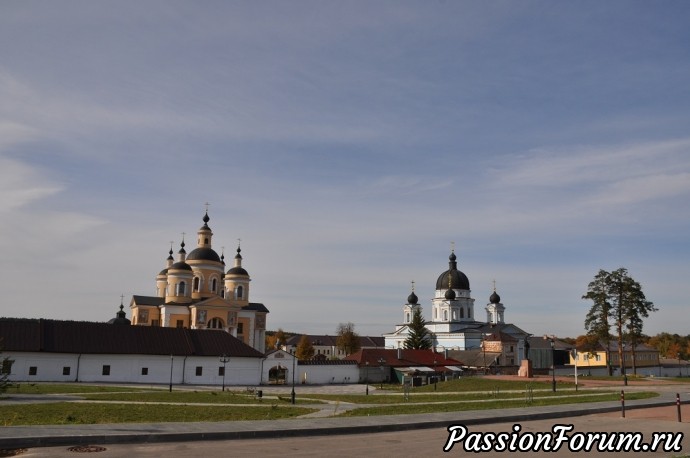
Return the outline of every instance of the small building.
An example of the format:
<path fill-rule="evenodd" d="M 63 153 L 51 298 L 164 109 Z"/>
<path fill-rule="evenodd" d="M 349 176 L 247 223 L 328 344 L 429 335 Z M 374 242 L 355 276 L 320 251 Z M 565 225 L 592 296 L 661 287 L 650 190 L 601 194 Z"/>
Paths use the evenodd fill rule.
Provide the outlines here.
<path fill-rule="evenodd" d="M 600 340 L 592 349 L 578 348 L 577 355 L 577 361 L 572 354 L 569 357 L 569 362 L 572 366 L 577 362 L 578 368 L 578 370 L 586 370 L 590 372 L 594 370 L 599 374 L 601 368 L 606 369 L 610 365 L 615 372 L 620 366 L 620 356 L 618 350 L 618 342 L 612 341 L 608 346 Z M 633 366 L 637 369 L 644 369 L 643 373 L 651 373 L 650 368 L 657 367 L 660 365 L 660 358 L 659 351 L 649 345 L 643 344 L 638 344 L 633 351 L 631 344 L 625 344 L 623 348 L 624 367 L 628 373 L 632 373 Z"/>
<path fill-rule="evenodd" d="M 275 350 L 266 354 L 262 372 L 262 384 L 292 384 L 294 375 L 294 383 L 299 385 L 328 384 L 342 384 L 357 383 L 359 370 L 355 361 L 339 360 L 299 360 L 292 354 L 283 350 Z"/>
<path fill-rule="evenodd" d="M 345 360 L 356 361 L 359 369 L 359 383 L 402 382 L 407 377 L 418 377 L 427 383 L 433 378 L 450 378 L 454 376 L 458 376 L 462 373 L 461 362 L 431 350 L 401 349 L 363 349 L 346 357 Z"/>

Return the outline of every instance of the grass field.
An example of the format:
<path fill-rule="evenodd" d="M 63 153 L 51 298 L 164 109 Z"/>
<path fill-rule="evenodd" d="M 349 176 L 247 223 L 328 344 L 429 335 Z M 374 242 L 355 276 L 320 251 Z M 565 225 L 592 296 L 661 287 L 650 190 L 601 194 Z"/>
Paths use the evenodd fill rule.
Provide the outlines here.
<path fill-rule="evenodd" d="M 307 414 L 314 410 L 297 407 L 278 406 L 268 403 L 264 406 L 254 406 L 250 408 L 239 406 L 185 406 L 158 404 L 153 409 L 151 405 L 124 404 L 74 403 L 61 402 L 57 403 L 20 405 L 4 405 L 0 411 L 0 426 L 30 425 L 92 424 L 115 423 L 180 422 L 186 422 L 258 420 L 289 418 Z"/>
<path fill-rule="evenodd" d="M 255 395 L 244 392 L 226 391 L 175 391 L 171 392 L 165 391 L 149 391 L 132 393 L 128 392 L 116 393 L 90 393 L 79 396 L 87 400 L 109 401 L 144 402 L 171 403 L 198 403 L 221 404 L 256 404 L 260 403 L 277 404 L 289 404 L 291 400 L 289 396 L 268 396 L 264 399 L 257 399 Z M 319 403 L 319 401 L 307 401 L 300 399 L 296 399 L 296 403 Z"/>

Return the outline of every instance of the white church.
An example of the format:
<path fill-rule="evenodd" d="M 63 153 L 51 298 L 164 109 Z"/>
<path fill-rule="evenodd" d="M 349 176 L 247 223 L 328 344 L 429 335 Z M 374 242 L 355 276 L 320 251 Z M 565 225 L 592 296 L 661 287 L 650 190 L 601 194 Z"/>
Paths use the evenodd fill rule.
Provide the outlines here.
<path fill-rule="evenodd" d="M 470 283 L 468 277 L 457 268 L 457 257 L 452 249 L 449 259 L 449 268 L 440 274 L 436 282 L 435 293 L 431 301 L 431 319 L 425 318 L 432 343 L 432 348 L 440 352 L 447 350 L 471 350 L 483 348 L 485 341 L 498 335 L 509 336 L 516 341 L 516 359 L 513 363 L 518 365 L 525 356 L 525 341 L 531 335 L 513 324 L 505 323 L 505 307 L 495 289 L 491 295 L 485 309 L 485 321 L 476 318 L 474 307 L 475 300 L 471 296 Z M 415 311 L 422 308 L 414 291 L 414 282 L 412 291 L 403 307 L 403 320 L 401 324 L 396 325 L 395 331 L 384 335 L 386 348 L 403 348 L 405 341 L 409 335 L 409 326 Z"/>

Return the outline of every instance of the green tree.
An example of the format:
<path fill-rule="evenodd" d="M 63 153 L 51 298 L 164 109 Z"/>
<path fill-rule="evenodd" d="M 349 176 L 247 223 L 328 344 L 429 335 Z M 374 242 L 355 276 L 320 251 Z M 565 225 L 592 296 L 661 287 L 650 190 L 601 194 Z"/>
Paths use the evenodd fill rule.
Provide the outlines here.
<path fill-rule="evenodd" d="M 337 328 L 336 333 L 337 334 L 336 343 L 337 348 L 347 355 L 357 352 L 361 348 L 361 344 L 359 334 L 356 333 L 354 329 L 355 325 L 350 322 L 346 323 L 340 323 Z"/>
<path fill-rule="evenodd" d="M 315 351 L 311 342 L 307 336 L 303 335 L 300 340 L 296 348 L 296 352 L 295 353 L 296 357 L 300 360 L 308 360 L 314 357 Z"/>
<path fill-rule="evenodd" d="M 619 362 L 621 374 L 625 376 L 624 343 L 624 336 L 628 333 L 632 341 L 638 343 L 642 335 L 643 318 L 648 317 L 650 312 L 657 310 L 652 302 L 647 300 L 640 284 L 629 276 L 626 268 L 620 268 L 611 272 L 600 270 L 588 287 L 588 292 L 582 298 L 592 300 L 593 304 L 585 320 L 585 326 L 590 333 L 608 338 L 607 347 L 611 339 L 610 329 L 613 325 L 618 345 Z M 611 369 L 609 365 L 609 374 Z"/>
<path fill-rule="evenodd" d="M 430 349 L 432 345 L 430 333 L 426 327 L 426 323 L 421 314 L 421 308 L 417 307 L 414 311 L 410 324 L 408 325 L 409 333 L 403 344 L 405 349 Z"/>
<path fill-rule="evenodd" d="M 8 357 L 0 359 L 0 394 L 4 393 L 7 389 L 10 383 L 9 378 L 11 372 L 12 360 Z M 2 338 L 0 338 L 0 356 L 2 353 Z"/>

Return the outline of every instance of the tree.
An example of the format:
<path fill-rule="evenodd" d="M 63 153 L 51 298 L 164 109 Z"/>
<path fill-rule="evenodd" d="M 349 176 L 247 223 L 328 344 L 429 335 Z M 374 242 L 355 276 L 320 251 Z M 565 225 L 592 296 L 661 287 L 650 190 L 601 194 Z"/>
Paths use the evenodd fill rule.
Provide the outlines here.
<path fill-rule="evenodd" d="M 286 344 L 287 338 L 286 334 L 285 333 L 282 329 L 283 328 L 278 328 L 274 335 L 275 337 L 275 348 L 279 348 Z"/>
<path fill-rule="evenodd" d="M 340 323 L 337 328 L 336 332 L 337 336 L 336 341 L 336 347 L 347 355 L 357 352 L 361 347 L 359 335 L 355 332 L 353 323 L 350 322 L 346 323 Z"/>
<path fill-rule="evenodd" d="M 619 362 L 621 374 L 625 376 L 624 343 L 624 336 L 627 332 L 631 344 L 638 343 L 642 335 L 643 318 L 648 317 L 650 312 L 657 310 L 651 301 L 647 301 L 640 284 L 630 277 L 624 267 L 611 272 L 600 270 L 588 287 L 588 292 L 582 298 L 592 300 L 593 304 L 585 320 L 585 326 L 589 333 L 600 336 L 604 339 L 608 349 L 611 338 L 610 329 L 613 325 L 618 345 Z M 609 364 L 609 374 L 611 374 L 611 369 Z"/>
<path fill-rule="evenodd" d="M 9 380 L 9 376 L 11 372 L 12 360 L 8 357 L 0 359 L 0 394 L 4 393 L 7 389 L 10 383 Z M 0 338 L 0 355 L 2 350 L 2 338 Z"/>
<path fill-rule="evenodd" d="M 311 342 L 306 335 L 302 335 L 295 352 L 296 357 L 300 360 L 307 360 L 311 359 L 314 355 L 315 351 Z"/>
<path fill-rule="evenodd" d="M 421 314 L 421 309 L 418 307 L 414 310 L 411 322 L 408 326 L 409 330 L 409 334 L 403 344 L 405 349 L 430 349 L 432 345 L 430 333 L 426 327 L 426 323 Z"/>

